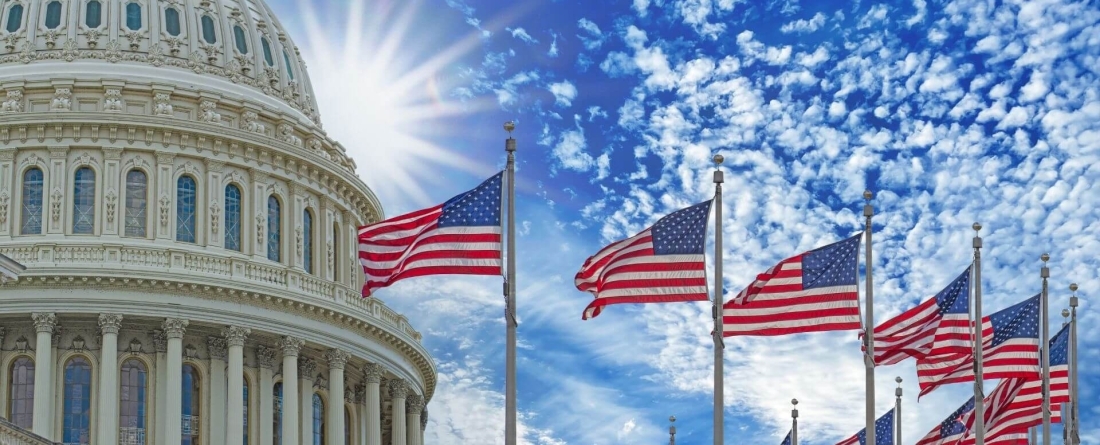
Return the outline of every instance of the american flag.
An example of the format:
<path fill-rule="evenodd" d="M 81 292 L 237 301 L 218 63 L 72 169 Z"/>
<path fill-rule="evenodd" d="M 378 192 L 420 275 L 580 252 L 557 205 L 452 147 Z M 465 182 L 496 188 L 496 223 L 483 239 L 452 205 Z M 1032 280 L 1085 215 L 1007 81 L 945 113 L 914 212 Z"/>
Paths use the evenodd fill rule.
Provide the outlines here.
<path fill-rule="evenodd" d="M 898 363 L 909 357 L 920 358 L 950 354 L 966 353 L 972 347 L 969 317 L 969 301 L 971 268 L 967 268 L 962 274 L 932 298 L 876 327 L 874 331 L 875 361 L 877 365 L 889 365 Z"/>
<path fill-rule="evenodd" d="M 894 433 L 895 429 L 894 422 L 894 417 L 895 411 L 892 409 L 875 421 L 875 445 L 894 445 Z M 855 435 L 849 438 L 837 443 L 837 445 L 853 445 L 855 444 L 866 445 L 866 428 Z"/>
<path fill-rule="evenodd" d="M 917 445 L 952 445 L 956 443 L 964 437 L 968 430 L 960 419 L 963 414 L 973 411 L 975 406 L 974 397 L 971 397 L 968 401 L 953 412 L 943 421 L 917 442 Z"/>
<path fill-rule="evenodd" d="M 366 277 L 362 295 L 369 296 L 374 289 L 385 287 L 405 278 L 441 274 L 500 275 L 502 270 L 501 229 L 502 173 L 498 173 L 475 188 L 452 198 L 443 204 L 398 216 L 360 228 L 358 233 L 360 262 Z"/>
<path fill-rule="evenodd" d="M 599 315 L 603 307 L 611 304 L 701 301 L 708 300 L 704 258 L 707 225 L 712 199 L 667 215 L 645 230 L 632 237 L 610 244 L 586 260 L 575 276 L 575 285 L 579 291 L 593 293 L 594 299 L 583 312 L 582 319 L 586 320 Z"/>
<path fill-rule="evenodd" d="M 983 318 L 982 323 L 983 379 L 1024 378 L 1037 378 L 1039 371 L 1039 312 L 1040 296 L 1036 295 L 1022 302 Z M 917 360 L 917 373 L 921 389 L 920 396 L 927 394 L 941 385 L 974 381 L 974 358 L 971 352 L 937 356 L 931 356 Z"/>
<path fill-rule="evenodd" d="M 789 431 L 787 435 L 781 444 L 782 445 L 791 445 L 792 443 L 792 435 L 793 431 Z"/>
<path fill-rule="evenodd" d="M 770 336 L 809 332 L 860 329 L 861 325 L 858 303 L 858 258 L 861 233 L 851 238 L 785 259 L 758 276 L 754 282 L 723 306 L 724 336 Z"/>

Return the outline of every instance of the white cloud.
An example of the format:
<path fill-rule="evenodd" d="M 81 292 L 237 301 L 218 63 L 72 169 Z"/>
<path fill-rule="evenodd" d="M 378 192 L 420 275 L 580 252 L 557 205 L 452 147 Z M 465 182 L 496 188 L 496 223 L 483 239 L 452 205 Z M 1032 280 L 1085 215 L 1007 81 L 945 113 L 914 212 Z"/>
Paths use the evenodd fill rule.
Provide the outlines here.
<path fill-rule="evenodd" d="M 554 95 L 556 105 L 564 107 L 569 107 L 578 94 L 576 87 L 569 80 L 563 80 L 565 81 L 549 84 L 547 89 Z"/>
<path fill-rule="evenodd" d="M 538 41 L 529 34 L 527 32 L 524 28 L 520 27 L 515 28 L 504 28 L 510 32 L 513 37 L 522 41 L 526 43 L 531 44 L 538 43 Z"/>
<path fill-rule="evenodd" d="M 552 33 L 552 42 L 549 49 L 548 48 L 547 56 L 553 58 L 557 57 L 559 55 L 559 51 L 557 45 L 557 41 L 558 33 Z"/>
<path fill-rule="evenodd" d="M 784 33 L 796 33 L 801 34 L 812 33 L 818 30 L 825 24 L 826 18 L 824 14 L 819 12 L 809 19 L 801 19 L 782 25 L 780 31 Z"/>
<path fill-rule="evenodd" d="M 558 161 L 563 168 L 580 172 L 590 171 L 596 164 L 596 160 L 587 152 L 587 142 L 583 130 L 580 126 L 580 116 L 574 116 L 577 123 L 576 127 L 561 133 L 556 144 L 552 150 L 552 154 Z"/>
<path fill-rule="evenodd" d="M 598 25 L 591 21 L 585 18 L 578 19 L 578 27 L 583 33 L 576 36 L 581 40 L 584 47 L 589 50 L 594 50 L 599 48 L 603 43 L 606 38 L 603 34 Z"/>

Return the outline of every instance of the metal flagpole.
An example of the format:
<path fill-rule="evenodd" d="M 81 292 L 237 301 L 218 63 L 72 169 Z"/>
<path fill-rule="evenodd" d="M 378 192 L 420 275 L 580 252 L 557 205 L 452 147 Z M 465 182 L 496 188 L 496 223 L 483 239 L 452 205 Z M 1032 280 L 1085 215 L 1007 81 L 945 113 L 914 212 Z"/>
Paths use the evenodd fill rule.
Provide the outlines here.
<path fill-rule="evenodd" d="M 675 416 L 670 416 L 669 419 L 670 423 L 669 430 L 670 438 L 669 445 L 675 445 L 675 439 L 676 429 L 674 423 L 676 420 Z"/>
<path fill-rule="evenodd" d="M 794 407 L 792 410 L 792 416 L 791 445 L 798 445 L 798 422 L 797 424 L 798 412 L 797 408 L 798 400 L 796 399 L 792 399 L 792 404 Z"/>
<path fill-rule="evenodd" d="M 1049 304 L 1048 297 L 1048 287 L 1049 269 L 1046 264 L 1049 259 L 1049 254 L 1044 253 L 1041 257 L 1043 264 L 1041 270 L 1042 286 L 1041 309 L 1040 320 L 1042 328 L 1042 340 L 1041 338 L 1042 352 L 1041 358 L 1042 364 L 1042 393 L 1043 397 L 1042 406 L 1043 421 L 1042 426 L 1042 436 L 1044 445 L 1050 445 L 1051 425 L 1050 396 L 1049 367 L 1049 333 L 1048 308 Z"/>
<path fill-rule="evenodd" d="M 1073 429 L 1073 419 L 1071 418 L 1072 406 L 1072 369 L 1070 369 L 1069 376 L 1069 392 L 1071 396 L 1070 403 L 1062 403 L 1059 407 L 1062 418 L 1063 430 L 1063 445 L 1071 445 L 1071 433 Z M 1068 309 L 1064 309 L 1060 312 L 1063 318 L 1062 328 L 1065 328 L 1069 323 L 1070 312 Z M 1067 352 L 1067 360 L 1071 360 L 1071 356 L 1070 358 Z"/>
<path fill-rule="evenodd" d="M 516 271 L 515 220 L 515 176 L 514 172 L 516 141 L 511 135 L 515 127 L 514 122 L 509 121 L 504 124 L 504 129 L 510 134 L 504 147 L 507 153 L 506 178 L 508 184 L 507 225 L 507 267 L 505 284 L 507 337 L 506 342 L 506 422 L 505 441 L 506 445 L 517 445 L 517 430 L 516 345 L 516 332 L 517 324 L 515 308 L 516 287 L 515 278 Z"/>
<path fill-rule="evenodd" d="M 722 274 L 722 184 L 724 180 L 724 173 L 719 168 L 725 158 L 718 154 L 713 157 L 715 165 L 715 170 L 713 174 L 713 181 L 715 185 L 715 196 L 712 204 L 714 208 L 715 222 L 715 245 L 714 300 L 713 315 L 715 324 L 714 329 L 714 405 L 713 409 L 714 437 L 713 444 L 722 445 L 724 441 L 724 369 L 723 352 L 724 348 L 723 333 L 723 292 L 724 288 Z"/>
<path fill-rule="evenodd" d="M 1078 386 L 1077 353 L 1077 315 L 1076 310 L 1078 306 L 1078 298 L 1076 294 L 1078 287 L 1077 283 L 1073 283 L 1069 286 L 1072 293 L 1070 300 L 1070 312 L 1071 316 L 1070 321 L 1070 363 L 1069 367 L 1070 373 L 1070 395 L 1071 405 L 1069 415 L 1072 419 L 1072 428 L 1069 435 L 1070 445 L 1080 445 L 1080 440 Z"/>
<path fill-rule="evenodd" d="M 902 407 L 901 403 L 903 391 L 901 387 L 901 384 L 903 380 L 900 376 L 894 378 L 898 385 L 895 391 L 896 398 L 895 411 L 895 439 L 892 444 L 900 445 L 902 440 L 902 424 L 901 419 Z"/>
<path fill-rule="evenodd" d="M 1030 427 L 1029 430 L 1030 435 L 1029 442 L 1030 445 L 1037 445 L 1038 443 L 1037 432 L 1037 428 L 1035 427 Z"/>
<path fill-rule="evenodd" d="M 865 226 L 866 260 L 866 305 L 865 313 L 866 317 L 865 328 L 865 345 L 866 353 L 865 357 L 866 377 L 866 443 L 876 444 L 875 433 L 876 414 L 875 409 L 875 390 L 874 335 L 872 265 L 872 224 L 873 208 L 870 202 L 873 196 L 871 190 L 865 190 L 863 196 L 865 200 L 864 213 L 866 220 Z"/>
<path fill-rule="evenodd" d="M 982 225 L 976 221 L 972 226 L 975 233 L 973 240 L 974 256 L 973 278 L 974 299 L 974 312 L 973 347 L 975 379 L 974 383 L 975 423 L 975 445 L 983 445 L 985 438 L 984 401 L 983 380 L 983 350 L 982 321 L 983 317 L 981 303 L 982 292 L 981 283 L 981 260 L 980 251 L 983 246 L 980 232 Z"/>

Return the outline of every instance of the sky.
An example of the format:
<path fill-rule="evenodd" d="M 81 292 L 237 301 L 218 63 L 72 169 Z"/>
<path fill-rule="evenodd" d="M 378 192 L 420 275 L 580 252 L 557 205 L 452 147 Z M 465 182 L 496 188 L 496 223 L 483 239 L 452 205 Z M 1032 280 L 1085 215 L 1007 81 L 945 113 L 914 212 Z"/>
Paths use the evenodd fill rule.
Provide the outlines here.
<path fill-rule="evenodd" d="M 708 302 L 610 306 L 595 320 L 580 320 L 591 297 L 573 287 L 573 276 L 586 258 L 604 245 L 637 233 L 669 212 L 713 197 L 713 154 L 726 157 L 722 229 L 725 285 L 733 294 L 778 260 L 862 232 L 862 191 L 874 191 L 873 276 L 875 322 L 880 323 L 936 293 L 971 263 L 972 222 L 983 223 L 983 307 L 988 314 L 1040 292 L 1040 254 L 1049 252 L 1052 335 L 1061 324 L 1071 281 L 1080 284 L 1079 358 L 1084 442 L 1100 444 L 1100 381 L 1100 318 L 1090 304 L 1100 284 L 1100 7 L 1095 2 L 1063 0 L 746 1 L 742 0 L 268 0 L 297 43 L 308 66 L 326 131 L 355 157 L 360 177 L 378 194 L 388 217 L 436 204 L 471 188 L 505 166 L 503 121 L 515 120 L 517 145 L 518 381 L 521 444 L 658 444 L 668 440 L 668 417 L 675 414 L 678 444 L 712 442 L 713 346 Z M 864 371 L 856 331 L 726 340 L 725 363 L 725 443 L 778 444 L 790 429 L 790 399 L 799 399 L 799 434 L 804 444 L 832 444 L 857 432 L 864 424 Z M 504 444 L 504 324 L 500 277 L 447 277 L 409 279 L 375 294 L 419 328 L 439 370 L 438 387 L 428 406 L 427 444 Z M 894 378 L 903 377 L 903 443 L 912 444 L 973 395 L 971 384 L 949 385 L 919 399 L 913 360 L 876 369 L 878 415 L 894 405 Z M 708 237 L 707 264 L 713 263 L 713 234 Z"/>

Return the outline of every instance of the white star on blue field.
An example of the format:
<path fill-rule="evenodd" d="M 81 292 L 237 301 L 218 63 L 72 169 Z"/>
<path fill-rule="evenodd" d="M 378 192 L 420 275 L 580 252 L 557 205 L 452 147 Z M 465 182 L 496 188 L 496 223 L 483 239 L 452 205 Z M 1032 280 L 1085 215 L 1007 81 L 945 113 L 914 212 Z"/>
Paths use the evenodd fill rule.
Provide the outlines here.
<path fill-rule="evenodd" d="M 1040 254 L 1049 252 L 1052 336 L 1061 324 L 1071 281 L 1079 284 L 1082 441 L 1100 444 L 1100 341 L 1100 318 L 1091 303 L 1100 290 L 1100 8 L 1089 0 L 905 0 L 897 2 L 697 0 L 344 0 L 270 0 L 306 59 L 326 131 L 356 159 L 359 175 L 378 194 L 388 216 L 438 204 L 477 185 L 504 167 L 504 121 L 516 121 L 520 435 L 529 444 L 650 444 L 668 441 L 668 417 L 675 414 L 678 444 L 711 443 L 713 359 L 709 302 L 610 306 L 596 319 L 581 321 L 581 313 L 592 297 L 573 288 L 573 276 L 587 257 L 613 241 L 633 235 L 669 213 L 713 197 L 712 155 L 724 155 L 724 283 L 732 296 L 777 261 L 862 232 L 862 191 L 874 191 L 873 269 L 876 322 L 880 323 L 938 293 L 971 263 L 972 223 L 981 221 L 983 308 L 990 315 L 1040 292 Z M 864 371 L 856 331 L 763 338 L 728 338 L 725 356 L 725 443 L 780 444 L 790 428 L 790 400 L 799 399 L 799 436 L 805 444 L 834 444 L 864 427 Z M 438 277 L 409 279 L 375 295 L 410 318 L 437 362 L 440 380 L 429 410 L 426 444 L 503 444 L 505 306 L 499 277 Z M 918 400 L 914 361 L 878 368 L 876 418 L 893 406 L 896 375 L 903 378 L 903 443 L 912 444 L 973 395 L 971 384 L 950 384 Z M 713 262 L 713 233 L 707 235 L 707 262 Z"/>

